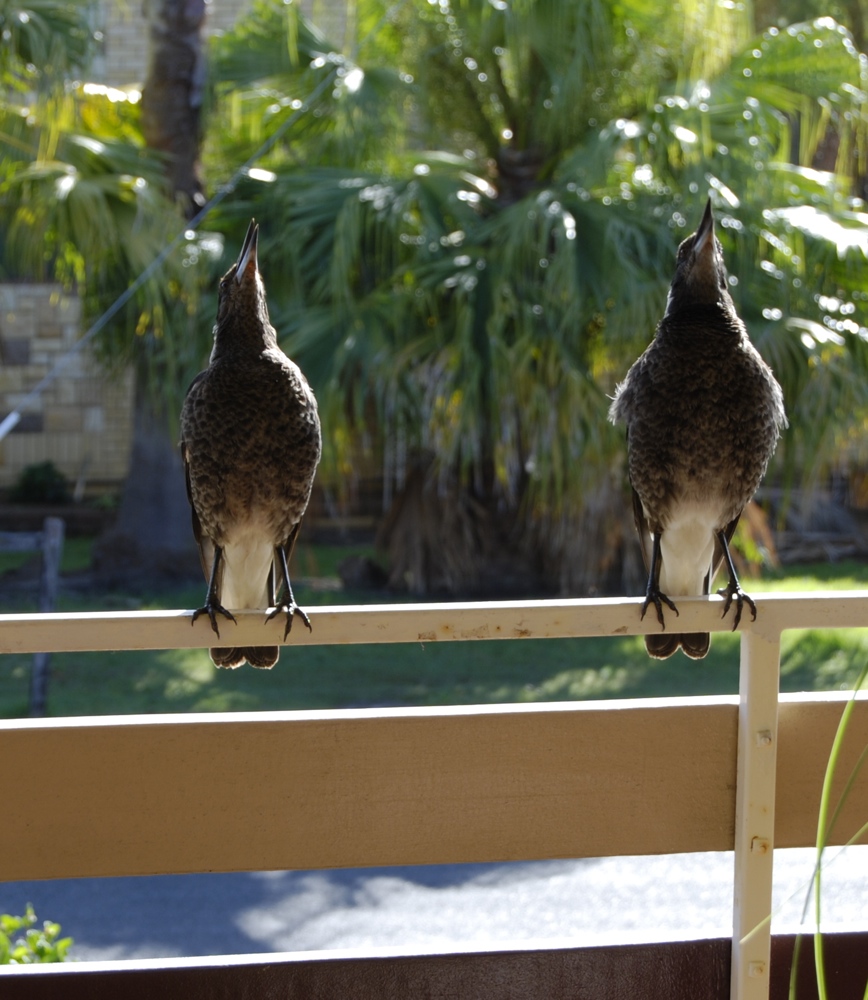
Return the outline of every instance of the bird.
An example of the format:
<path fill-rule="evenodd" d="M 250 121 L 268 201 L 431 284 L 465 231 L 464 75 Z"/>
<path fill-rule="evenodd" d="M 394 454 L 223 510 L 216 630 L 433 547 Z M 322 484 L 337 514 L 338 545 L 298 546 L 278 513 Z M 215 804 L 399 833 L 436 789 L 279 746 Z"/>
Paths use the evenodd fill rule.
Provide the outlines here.
<path fill-rule="evenodd" d="M 733 630 L 739 626 L 745 604 L 756 619 L 756 604 L 741 588 L 729 545 L 742 512 L 761 482 L 786 422 L 783 393 L 771 370 L 752 343 L 730 295 L 729 281 L 709 199 L 697 230 L 680 244 L 665 310 L 650 344 L 617 387 L 608 413 L 612 423 L 626 423 L 629 479 L 632 489 L 634 518 L 648 575 L 641 617 L 653 603 L 662 632 L 645 635 L 646 649 L 651 657 L 665 659 L 681 648 L 688 657 L 701 660 L 709 651 L 709 633 L 666 632 L 663 605 L 678 615 L 673 597 L 708 594 L 717 570 L 725 563 L 729 584 L 717 593 L 725 597 L 723 618 L 735 603 Z"/>
<path fill-rule="evenodd" d="M 309 617 L 295 602 L 287 566 L 308 503 L 322 448 L 321 428 L 315 396 L 301 370 L 278 346 L 276 331 L 270 322 L 258 259 L 258 225 L 252 219 L 238 258 L 219 282 L 217 313 L 209 364 L 190 384 L 180 414 L 180 446 L 195 535 L 208 588 L 204 605 L 193 612 L 193 621 L 206 614 L 219 640 L 218 616 L 236 622 L 231 609 L 273 608 L 266 620 L 285 612 L 284 641 L 296 615 L 311 630 Z M 217 667 L 235 668 L 247 663 L 256 668 L 272 668 L 279 658 L 279 646 L 220 646 L 209 649 Z"/>

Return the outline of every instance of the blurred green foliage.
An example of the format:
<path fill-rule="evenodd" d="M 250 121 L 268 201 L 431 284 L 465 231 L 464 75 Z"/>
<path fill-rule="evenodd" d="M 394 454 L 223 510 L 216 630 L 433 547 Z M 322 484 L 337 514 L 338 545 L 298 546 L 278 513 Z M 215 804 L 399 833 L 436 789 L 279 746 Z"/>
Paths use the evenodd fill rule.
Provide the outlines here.
<path fill-rule="evenodd" d="M 693 230 L 710 193 L 737 305 L 758 347 L 783 385 L 790 424 L 769 475 L 784 484 L 811 483 L 864 438 L 868 408 L 868 293 L 864 291 L 868 222 L 860 198 L 866 166 L 866 64 L 846 27 L 803 3 L 804 22 L 783 9 L 692 0 L 668 7 L 653 0 L 540 0 L 504 3 L 361 0 L 337 42 L 303 19 L 297 5 L 257 0 L 248 15 L 213 44 L 214 92 L 225 112 L 211 119 L 205 159 L 217 172 L 269 145 L 214 218 L 237 246 L 251 214 L 262 220 L 261 254 L 273 320 L 316 390 L 327 433 L 321 477 L 350 484 L 357 453 L 364 449 L 397 492 L 420 466 L 432 507 L 443 506 L 427 528 L 419 517 L 390 554 L 397 565 L 410 545 L 427 547 L 405 563 L 438 567 L 442 554 L 484 556 L 486 516 L 567 593 L 584 594 L 618 576 L 630 534 L 622 433 L 606 421 L 607 396 L 652 335 L 663 309 L 678 242 Z M 329 88 L 309 105 L 304 98 L 325 80 Z M 474 560 L 469 557 L 453 577 L 467 579 Z"/>
<path fill-rule="evenodd" d="M 72 500 L 69 482 L 52 461 L 46 461 L 25 467 L 10 490 L 9 498 L 12 502 L 26 504 L 66 504 Z"/>
<path fill-rule="evenodd" d="M 17 964 L 57 963 L 66 961 L 69 949 L 73 943 L 73 938 L 60 938 L 61 928 L 59 924 L 51 921 L 44 921 L 41 928 L 37 927 L 37 916 L 29 903 L 23 916 L 0 914 L 0 965 Z"/>
<path fill-rule="evenodd" d="M 94 317 L 145 271 L 150 277 L 97 341 L 107 364 L 137 363 L 144 384 L 177 411 L 179 398 L 207 356 L 218 273 L 234 255 L 252 215 L 262 223 L 261 260 L 273 319 L 287 351 L 299 362 L 317 392 L 326 432 L 321 477 L 349 496 L 360 464 L 385 477 L 387 501 L 421 467 L 426 497 L 443 507 L 397 545 L 428 539 L 418 566 L 451 557 L 463 581 L 483 555 L 490 524 L 565 593 L 584 593 L 620 578 L 630 532 L 622 434 L 606 422 L 607 396 L 650 337 L 663 309 L 677 243 L 693 229 L 710 192 L 738 309 L 784 388 L 790 424 L 769 475 L 782 483 L 812 482 L 838 461 L 865 453 L 868 406 L 868 215 L 865 211 L 868 86 L 859 3 L 659 3 L 655 0 L 361 1 L 346 4 L 341 39 L 330 39 L 291 2 L 256 0 L 234 27 L 211 41 L 203 163 L 210 190 L 231 193 L 152 275 L 147 268 L 185 225 L 166 195 L 161 160 L 143 145 L 136 93 L 75 82 L 89 43 L 85 5 L 39 0 L 40 19 L 19 19 L 3 56 L 0 124 L 0 276 L 75 283 Z M 27 61 L 67 37 L 68 60 Z"/>

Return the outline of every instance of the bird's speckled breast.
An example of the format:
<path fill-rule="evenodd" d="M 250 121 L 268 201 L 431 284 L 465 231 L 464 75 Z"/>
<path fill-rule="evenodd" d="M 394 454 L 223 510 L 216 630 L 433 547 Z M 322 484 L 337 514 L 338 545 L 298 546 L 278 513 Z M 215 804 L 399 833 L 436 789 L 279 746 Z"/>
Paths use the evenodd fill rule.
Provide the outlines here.
<path fill-rule="evenodd" d="M 190 391 L 182 413 L 182 433 L 188 457 L 192 498 L 204 533 L 219 545 L 224 545 L 235 526 L 255 521 L 268 527 L 273 545 L 283 544 L 306 510 L 321 449 L 320 427 L 315 398 L 299 368 L 279 350 L 269 349 L 245 358 L 228 357 L 214 361 Z"/>
<path fill-rule="evenodd" d="M 773 451 L 783 419 L 782 396 L 770 370 L 750 342 L 741 324 L 733 322 L 727 330 L 698 336 L 695 326 L 663 322 L 652 344 L 629 371 L 619 416 L 628 423 L 630 479 L 649 517 L 651 530 L 664 530 L 673 505 L 696 502 L 711 503 L 719 509 L 718 528 L 722 528 L 742 510 L 759 485 Z"/>

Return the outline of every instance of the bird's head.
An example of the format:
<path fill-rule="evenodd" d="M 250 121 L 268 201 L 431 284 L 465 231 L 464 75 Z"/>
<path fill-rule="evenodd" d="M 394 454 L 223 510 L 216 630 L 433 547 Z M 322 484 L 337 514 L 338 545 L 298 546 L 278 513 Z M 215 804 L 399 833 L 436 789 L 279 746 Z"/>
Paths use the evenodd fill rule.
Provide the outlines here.
<path fill-rule="evenodd" d="M 270 324 L 266 303 L 264 285 L 258 269 L 258 236 L 259 228 L 255 220 L 251 220 L 238 258 L 219 282 L 217 318 L 215 330 L 215 353 L 222 337 L 231 337 L 235 346 L 249 340 L 254 346 L 261 345 L 263 338 L 274 339 L 274 331 Z"/>
<path fill-rule="evenodd" d="M 219 284 L 218 309 L 218 322 L 236 310 L 250 310 L 260 298 L 264 302 L 264 286 L 258 270 L 258 236 L 259 228 L 255 220 L 251 220 L 238 258 L 222 278 Z"/>
<path fill-rule="evenodd" d="M 712 206 L 709 198 L 698 229 L 679 245 L 676 260 L 676 270 L 670 287 L 665 316 L 670 315 L 685 307 L 700 305 L 719 305 L 727 310 L 735 310 L 728 289 L 728 281 L 721 244 L 715 236 Z"/>

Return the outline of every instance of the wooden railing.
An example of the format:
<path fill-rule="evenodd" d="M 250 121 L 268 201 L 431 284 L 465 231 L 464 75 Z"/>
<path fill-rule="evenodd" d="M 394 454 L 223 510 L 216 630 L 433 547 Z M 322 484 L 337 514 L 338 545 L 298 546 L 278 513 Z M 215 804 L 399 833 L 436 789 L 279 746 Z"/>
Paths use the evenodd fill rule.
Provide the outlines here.
<path fill-rule="evenodd" d="M 735 850 L 733 942 L 679 942 L 614 949 L 549 949 L 481 955 L 297 956 L 71 965 L 0 971 L 0 997 L 207 996 L 239 995 L 548 997 L 722 997 L 757 1000 L 780 996 L 793 941 L 770 939 L 773 848 L 813 845 L 826 760 L 848 694 L 778 696 L 780 636 L 788 628 L 868 626 L 868 592 L 757 595 L 757 621 L 742 623 L 739 696 L 469 707 L 14 720 L 0 723 L 0 880 L 117 875 L 499 861 Z M 295 628 L 288 645 L 465 641 L 639 634 L 659 626 L 639 619 L 639 600 L 615 599 L 342 607 L 312 612 L 313 632 Z M 181 612 L 0 615 L 0 652 L 200 647 L 211 643 L 208 623 Z M 844 843 L 868 820 L 868 774 L 853 783 L 829 843 Z M 838 768 L 837 789 L 842 789 L 868 739 L 868 700 L 859 697 Z M 723 631 L 720 598 L 680 600 L 679 630 Z M 244 612 L 231 638 L 241 645 L 280 641 L 282 623 Z M 847 977 L 868 981 L 865 939 L 830 945 Z M 290 651 L 276 669 L 292 670 Z M 22 769 L 40 778 L 22 783 Z"/>

